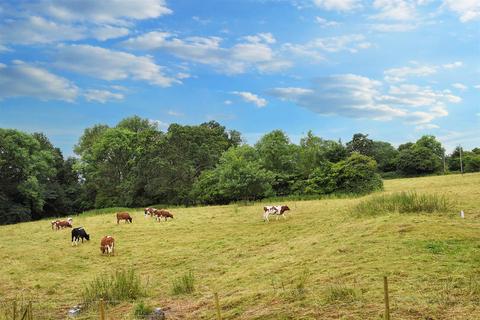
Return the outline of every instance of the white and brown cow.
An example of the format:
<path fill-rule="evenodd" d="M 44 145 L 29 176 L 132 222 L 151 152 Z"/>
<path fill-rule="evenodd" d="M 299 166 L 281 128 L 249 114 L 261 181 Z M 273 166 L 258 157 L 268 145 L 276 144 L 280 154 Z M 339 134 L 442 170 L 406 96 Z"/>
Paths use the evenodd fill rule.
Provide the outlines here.
<path fill-rule="evenodd" d="M 156 210 L 158 209 L 152 208 L 148 207 L 150 208 L 145 208 L 144 211 L 145 217 L 150 216 L 154 216 L 155 209 Z"/>
<path fill-rule="evenodd" d="M 100 249 L 102 254 L 108 254 L 106 255 L 114 254 L 114 245 L 115 241 L 113 237 L 111 236 L 104 236 L 101 240 L 101 244 Z"/>
<path fill-rule="evenodd" d="M 263 216 L 264 221 L 269 222 L 269 215 L 276 215 L 276 219 L 278 220 L 278 217 L 281 216 L 285 219 L 286 219 L 286 211 L 290 210 L 290 208 L 286 205 L 280 205 L 276 206 L 266 206 L 262 209 L 264 209 L 264 213 Z"/>

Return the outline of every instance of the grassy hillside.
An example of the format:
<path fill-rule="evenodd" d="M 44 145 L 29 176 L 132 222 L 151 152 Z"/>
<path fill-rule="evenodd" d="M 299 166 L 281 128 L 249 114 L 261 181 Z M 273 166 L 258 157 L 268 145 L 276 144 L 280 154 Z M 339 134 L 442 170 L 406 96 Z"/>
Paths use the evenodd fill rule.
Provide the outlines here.
<path fill-rule="evenodd" d="M 385 193 L 414 190 L 420 193 L 442 193 L 455 202 L 451 212 L 444 214 L 390 214 L 373 217 L 357 217 L 351 213 L 353 206 L 365 198 L 288 202 L 291 209 L 288 219 L 262 223 L 262 205 L 242 206 L 237 205 L 171 209 L 175 216 L 173 221 L 157 223 L 152 219 L 146 219 L 140 211 L 132 212 L 133 224 L 117 224 L 112 213 L 74 217 L 74 226 L 85 226 L 93 240 L 75 248 L 70 246 L 70 230 L 52 231 L 48 220 L 0 227 L 0 294 L 2 298 L 22 297 L 33 300 L 38 319 L 50 317 L 54 319 L 64 319 L 68 307 L 80 302 L 82 288 L 97 275 L 108 274 L 113 270 L 134 267 L 147 283 L 148 296 L 144 300 L 146 304 L 168 308 L 168 319 L 214 319 L 213 292 L 218 290 L 224 319 L 380 319 L 383 312 L 383 275 L 389 275 L 392 312 L 392 319 L 480 319 L 480 174 L 470 174 L 385 181 Z M 192 294 L 172 295 L 172 281 L 191 271 L 195 278 L 195 290 Z M 108 309 L 109 319 L 133 319 L 131 310 L 135 302 L 125 302 Z M 114 257 L 100 256 L 99 240 L 104 234 L 116 237 L 117 253 Z M 460 219 L 457 212 L 461 209 L 465 211 L 465 219 Z M 95 318 L 87 313 L 83 318 Z"/>

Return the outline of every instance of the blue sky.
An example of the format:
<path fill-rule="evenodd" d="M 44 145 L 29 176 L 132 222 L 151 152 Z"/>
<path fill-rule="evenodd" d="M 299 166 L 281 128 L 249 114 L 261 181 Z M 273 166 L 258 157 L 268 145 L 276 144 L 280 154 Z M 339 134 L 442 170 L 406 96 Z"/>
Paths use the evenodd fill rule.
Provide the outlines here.
<path fill-rule="evenodd" d="M 476 0 L 228 0 L 183 1 L 145 0 L 128 1 L 110 0 L 40 0 L 36 1 L 0 1 L 0 127 L 45 133 L 67 155 L 72 155 L 72 149 L 85 128 L 97 123 L 115 124 L 124 117 L 138 115 L 156 122 L 165 131 L 170 123 L 193 124 L 216 120 L 230 129 L 240 130 L 248 143 L 254 143 L 263 133 L 282 128 L 295 143 L 309 130 L 324 138 L 348 140 L 357 132 L 368 133 L 371 138 L 398 144 L 416 139 L 425 134 L 435 134 L 450 152 L 459 143 L 467 149 L 480 146 L 480 2 Z"/>

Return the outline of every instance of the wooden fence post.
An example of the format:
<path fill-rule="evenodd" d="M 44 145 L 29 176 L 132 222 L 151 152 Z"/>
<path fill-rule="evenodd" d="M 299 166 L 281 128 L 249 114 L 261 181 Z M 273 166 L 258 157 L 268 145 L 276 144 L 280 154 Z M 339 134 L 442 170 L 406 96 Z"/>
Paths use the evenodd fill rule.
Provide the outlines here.
<path fill-rule="evenodd" d="M 16 320 L 16 315 L 17 303 L 15 299 L 13 302 L 13 320 Z"/>
<path fill-rule="evenodd" d="M 218 294 L 216 291 L 214 294 L 215 302 L 215 304 L 217 316 L 217 320 L 222 320 L 220 309 Z"/>
<path fill-rule="evenodd" d="M 386 320 L 390 320 L 390 314 L 389 301 L 388 282 L 387 276 L 384 276 L 384 294 L 385 310 L 385 314 L 384 319 Z"/>
<path fill-rule="evenodd" d="M 29 315 L 28 319 L 31 320 L 33 320 L 33 314 L 32 307 L 32 303 L 33 302 L 29 301 Z"/>
<path fill-rule="evenodd" d="M 104 301 L 103 299 L 100 299 L 99 303 L 100 319 L 101 320 L 105 320 L 105 316 Z"/>

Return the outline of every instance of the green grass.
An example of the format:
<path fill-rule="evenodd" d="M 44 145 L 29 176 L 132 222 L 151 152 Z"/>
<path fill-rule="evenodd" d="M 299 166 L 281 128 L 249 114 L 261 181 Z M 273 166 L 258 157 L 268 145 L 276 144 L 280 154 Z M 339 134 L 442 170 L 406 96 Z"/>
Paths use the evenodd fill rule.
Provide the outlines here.
<path fill-rule="evenodd" d="M 354 208 L 353 212 L 358 215 L 363 216 L 372 216 L 395 212 L 400 213 L 436 213 L 447 212 L 452 209 L 452 205 L 448 200 L 445 195 L 433 194 L 419 194 L 413 190 L 408 192 L 402 192 L 384 195 L 377 195 L 362 201 Z"/>
<path fill-rule="evenodd" d="M 173 280 L 172 285 L 172 294 L 175 295 L 185 294 L 189 294 L 194 292 L 194 281 L 195 281 L 193 273 L 191 271 Z"/>
<path fill-rule="evenodd" d="M 11 306 L 10 299 L 33 300 L 34 319 L 64 319 L 69 308 L 81 302 L 83 288 L 100 276 L 108 277 L 117 270 L 135 269 L 144 289 L 148 287 L 145 297 L 140 298 L 146 306 L 159 307 L 167 311 L 168 319 L 215 319 L 213 293 L 218 291 L 223 319 L 380 319 L 383 312 L 383 275 L 388 275 L 390 291 L 392 319 L 480 319 L 480 173 L 391 180 L 385 181 L 385 190 L 369 196 L 356 198 L 336 198 L 305 201 L 283 200 L 291 209 L 286 220 L 262 222 L 263 202 L 245 206 L 237 205 L 184 208 L 169 208 L 175 216 L 175 220 L 159 223 L 144 217 L 143 210 L 128 209 L 134 218 L 132 224 L 116 223 L 114 210 L 74 216 L 74 226 L 84 226 L 92 240 L 72 248 L 70 241 L 70 230 L 52 231 L 48 220 L 0 227 L 0 305 Z M 440 214 L 401 214 L 395 211 L 379 215 L 352 216 L 352 211 L 359 203 L 377 196 L 415 191 L 419 195 L 443 195 L 453 206 Z M 139 301 L 128 301 L 106 306 L 109 319 L 134 320 L 134 310 Z M 174 294 L 172 288 L 175 281 L 190 272 L 194 275 L 194 292 L 187 294 Z M 99 247 L 100 238 L 108 234 L 115 238 L 115 256 L 102 256 Z M 99 319 L 95 308 L 89 308 L 78 319 Z M 459 210 L 465 211 L 465 220 L 459 217 Z"/>

